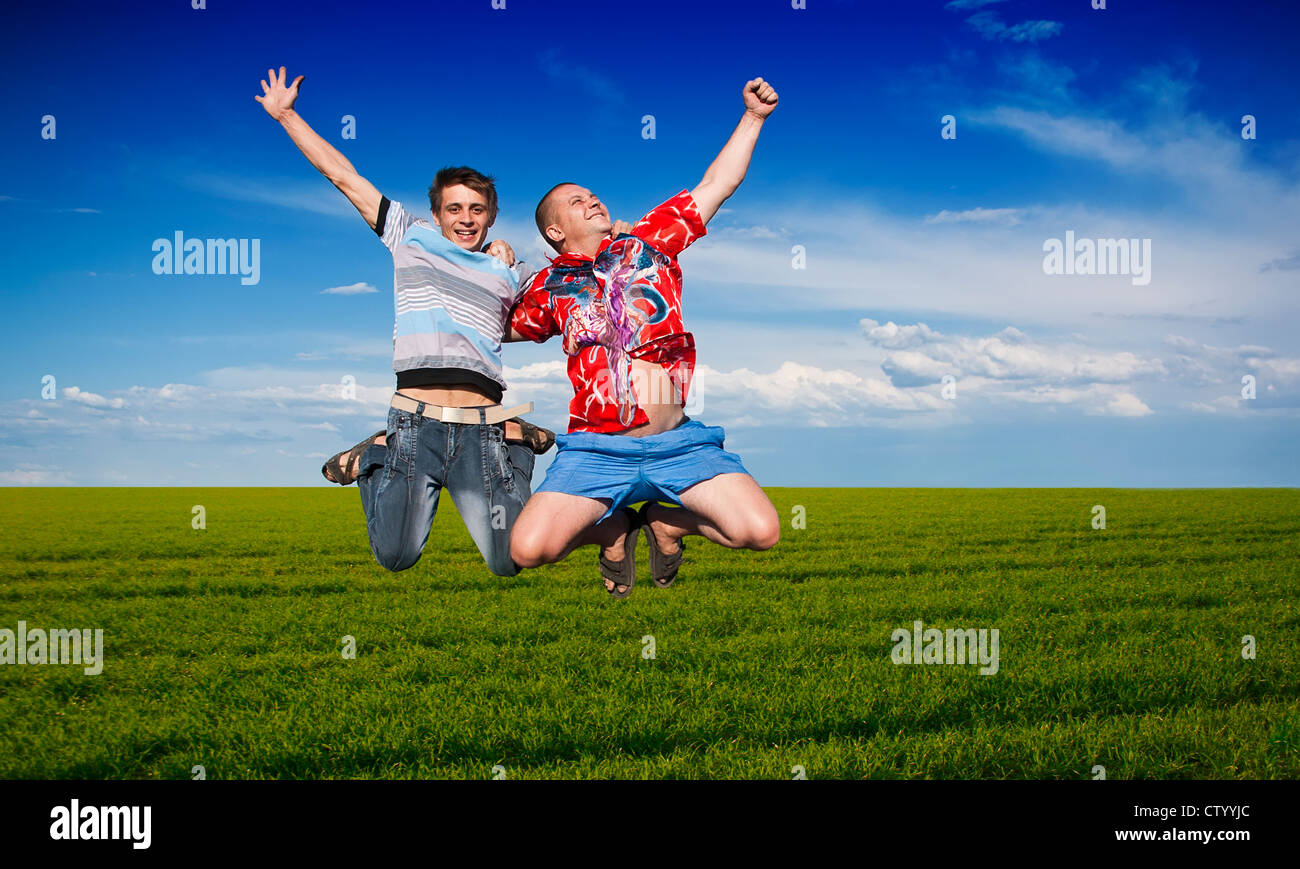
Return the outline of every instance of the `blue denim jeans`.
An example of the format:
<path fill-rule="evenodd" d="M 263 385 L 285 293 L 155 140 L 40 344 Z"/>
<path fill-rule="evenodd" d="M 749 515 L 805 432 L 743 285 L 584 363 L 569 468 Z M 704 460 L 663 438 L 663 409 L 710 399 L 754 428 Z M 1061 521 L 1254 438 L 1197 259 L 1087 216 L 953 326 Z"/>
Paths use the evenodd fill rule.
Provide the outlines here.
<path fill-rule="evenodd" d="M 429 534 L 442 489 L 447 487 L 463 520 L 491 572 L 500 576 L 514 576 L 519 570 L 510 557 L 510 532 L 530 493 L 535 456 L 528 445 L 504 443 L 504 422 L 493 425 L 445 423 L 418 415 L 423 405 L 415 413 L 389 408 L 386 446 L 372 445 L 362 453 L 358 481 L 372 552 L 380 564 L 393 572 L 407 569 L 418 561 Z"/>

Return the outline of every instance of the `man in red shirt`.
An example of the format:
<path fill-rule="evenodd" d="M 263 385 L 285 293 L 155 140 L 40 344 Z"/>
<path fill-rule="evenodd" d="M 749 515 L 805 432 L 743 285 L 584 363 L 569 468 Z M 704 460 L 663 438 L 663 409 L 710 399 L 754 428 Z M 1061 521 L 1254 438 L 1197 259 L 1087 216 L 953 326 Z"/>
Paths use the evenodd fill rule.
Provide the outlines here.
<path fill-rule="evenodd" d="M 675 578 L 685 535 L 698 534 L 730 548 L 768 549 L 779 540 L 779 524 L 773 504 L 735 456 L 723 449 L 724 430 L 690 420 L 683 412 L 695 363 L 694 338 L 683 326 L 681 306 L 682 277 L 676 256 L 706 232 L 706 224 L 744 179 L 762 124 L 778 104 L 776 91 L 760 77 L 743 88 L 745 111 L 733 134 L 693 191 L 683 191 L 647 214 L 627 233 L 614 233 L 607 209 L 592 192 L 572 182 L 555 186 L 538 204 L 538 230 L 560 255 L 530 280 L 511 315 L 511 339 L 542 341 L 561 334 L 574 390 L 568 434 L 558 437 L 559 452 L 543 483 L 524 507 L 511 533 L 511 556 L 519 566 L 529 567 L 561 560 L 576 547 L 593 543 L 601 547 L 600 565 L 608 590 L 617 597 L 626 597 L 635 579 L 634 549 L 638 528 L 645 527 L 655 584 L 666 588 Z M 639 515 L 625 505 L 647 501 Z M 662 499 L 681 505 L 673 509 L 657 502 Z"/>

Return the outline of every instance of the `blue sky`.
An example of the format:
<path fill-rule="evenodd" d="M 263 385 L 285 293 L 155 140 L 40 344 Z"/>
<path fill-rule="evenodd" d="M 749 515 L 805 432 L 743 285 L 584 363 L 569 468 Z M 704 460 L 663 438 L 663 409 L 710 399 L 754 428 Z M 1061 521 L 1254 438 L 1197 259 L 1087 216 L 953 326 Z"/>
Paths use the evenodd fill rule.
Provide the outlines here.
<path fill-rule="evenodd" d="M 537 198 L 558 180 L 577 180 L 602 194 L 615 215 L 631 220 L 698 180 L 740 116 L 742 82 L 761 74 L 777 87 L 782 102 L 764 130 L 747 181 L 682 260 L 687 321 L 699 343 L 698 419 L 727 427 L 729 445 L 764 485 L 1297 486 L 1300 397 L 1300 114 L 1293 3 L 1113 3 L 968 0 L 896 3 L 837 0 L 662 3 L 636 8 L 598 2 L 489 2 L 260 5 L 213 0 L 201 11 L 185 3 L 10 5 L 0 14 L 4 163 L 0 193 L 6 272 L 0 403 L 0 484 L 317 484 L 322 459 L 380 427 L 391 388 L 392 259 L 348 203 L 315 172 L 253 98 L 269 65 L 307 75 L 297 109 L 388 196 L 427 212 L 426 188 L 438 167 L 465 163 L 496 175 L 503 209 L 494 232 L 535 263 L 543 254 L 531 217 Z M 153 275 L 153 242 L 183 236 L 260 240 L 260 281 L 246 287 L 233 275 Z M 537 402 L 536 421 L 562 431 L 569 389 L 558 344 L 507 346 L 508 400 Z M 1149 282 L 1127 274 L 1045 274 L 1043 244 L 1067 235 L 1090 239 L 1150 239 Z M 1256 139 L 1242 139 L 1242 115 L 1255 116 Z M 343 115 L 356 118 L 356 139 L 341 139 Z M 339 395 L 345 375 L 359 384 L 354 400 Z M 956 138 L 941 137 L 942 116 L 955 117 Z M 655 139 L 641 138 L 645 114 L 655 116 Z M 42 399 L 43 376 L 54 375 L 54 400 Z M 1255 378 L 1255 398 L 1242 398 L 1244 375 Z"/>

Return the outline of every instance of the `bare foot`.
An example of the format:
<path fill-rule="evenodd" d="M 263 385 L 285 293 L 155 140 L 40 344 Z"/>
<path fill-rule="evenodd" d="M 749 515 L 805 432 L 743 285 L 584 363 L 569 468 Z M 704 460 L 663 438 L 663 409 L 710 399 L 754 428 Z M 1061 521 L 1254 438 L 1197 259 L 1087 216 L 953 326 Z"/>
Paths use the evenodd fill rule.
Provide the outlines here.
<path fill-rule="evenodd" d="M 537 454 L 547 451 L 556 439 L 554 433 L 538 426 L 534 426 L 518 418 L 514 418 L 505 421 L 503 431 L 506 442 L 525 444 Z M 526 424 L 529 428 L 525 429 Z"/>
<path fill-rule="evenodd" d="M 668 508 L 656 502 L 651 504 L 646 513 L 646 517 L 649 528 L 654 535 L 657 545 L 661 552 L 670 555 L 679 550 L 681 538 L 680 533 L 674 536 L 676 529 L 664 522 L 665 514 L 674 512 L 672 508 Z"/>
<path fill-rule="evenodd" d="M 354 460 L 347 474 L 353 477 L 354 479 L 359 469 L 359 465 L 363 451 Z M 382 446 L 386 446 L 386 436 L 381 436 L 374 441 L 375 445 Z M 326 477 L 332 482 L 337 483 L 340 481 L 329 475 L 327 467 Z"/>

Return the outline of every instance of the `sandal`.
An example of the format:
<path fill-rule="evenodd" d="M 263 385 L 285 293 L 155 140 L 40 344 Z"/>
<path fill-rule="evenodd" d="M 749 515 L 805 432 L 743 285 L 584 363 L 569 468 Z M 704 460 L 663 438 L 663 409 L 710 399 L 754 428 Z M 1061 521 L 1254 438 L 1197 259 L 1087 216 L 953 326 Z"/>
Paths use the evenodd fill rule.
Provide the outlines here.
<path fill-rule="evenodd" d="M 619 561 L 610 561 L 605 557 L 602 549 L 599 554 L 599 565 L 602 578 L 613 583 L 615 587 L 607 589 L 613 598 L 626 599 L 631 593 L 636 579 L 635 558 L 635 549 L 638 536 L 640 518 L 638 513 L 625 506 L 621 511 L 628 517 L 629 525 L 624 544 L 624 558 Z M 621 592 L 617 591 L 619 585 L 627 587 Z"/>
<path fill-rule="evenodd" d="M 343 485 L 349 485 L 355 481 L 357 475 L 350 471 L 358 458 L 368 447 L 387 434 L 387 430 L 381 430 L 365 440 L 357 444 L 349 450 L 337 454 L 329 459 L 322 467 L 322 475 L 331 482 Z"/>
<path fill-rule="evenodd" d="M 517 439 L 506 437 L 506 443 L 523 443 L 528 445 L 534 453 L 539 455 L 548 451 L 555 442 L 555 434 L 551 431 L 534 425 L 520 418 L 516 417 L 506 421 L 518 423 L 521 429 L 521 438 Z"/>
<path fill-rule="evenodd" d="M 675 581 L 682 559 L 685 547 L 684 539 L 679 540 L 677 550 L 672 553 L 664 553 L 659 547 L 648 518 L 648 508 L 651 502 L 646 502 L 638 513 L 639 524 L 644 528 L 649 548 L 651 577 L 657 588 L 669 588 Z"/>

